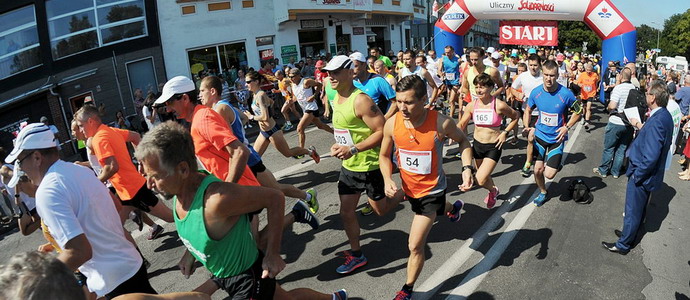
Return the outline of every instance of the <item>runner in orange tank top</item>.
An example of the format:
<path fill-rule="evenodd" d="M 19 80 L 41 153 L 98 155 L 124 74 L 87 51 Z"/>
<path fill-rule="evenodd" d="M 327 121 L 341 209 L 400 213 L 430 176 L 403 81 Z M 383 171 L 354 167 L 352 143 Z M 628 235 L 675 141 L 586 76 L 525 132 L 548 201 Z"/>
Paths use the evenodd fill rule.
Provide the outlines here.
<path fill-rule="evenodd" d="M 457 222 L 460 218 L 463 203 L 460 199 L 453 204 L 446 201 L 445 195 L 447 184 L 442 165 L 442 146 L 445 138 L 449 138 L 458 142 L 462 154 L 463 170 L 462 175 L 463 183 L 459 188 L 464 191 L 469 190 L 473 184 L 473 174 L 476 170 L 472 165 L 472 152 L 468 139 L 451 118 L 435 111 L 431 111 L 424 108 L 427 99 L 425 83 L 417 76 L 408 76 L 401 79 L 396 86 L 396 104 L 399 110 L 394 117 L 387 120 L 385 125 L 379 158 L 380 169 L 384 179 L 386 196 L 392 199 L 400 198 L 400 194 L 404 192 L 404 198 L 409 201 L 415 214 L 411 226 L 408 243 L 410 254 L 409 258 L 406 282 L 397 295 L 402 299 L 412 294 L 414 284 L 418 278 L 424 264 L 426 239 L 437 216 L 445 214 L 453 222 Z M 392 178 L 393 166 L 391 156 L 393 143 L 395 143 L 402 182 L 402 192 Z"/>

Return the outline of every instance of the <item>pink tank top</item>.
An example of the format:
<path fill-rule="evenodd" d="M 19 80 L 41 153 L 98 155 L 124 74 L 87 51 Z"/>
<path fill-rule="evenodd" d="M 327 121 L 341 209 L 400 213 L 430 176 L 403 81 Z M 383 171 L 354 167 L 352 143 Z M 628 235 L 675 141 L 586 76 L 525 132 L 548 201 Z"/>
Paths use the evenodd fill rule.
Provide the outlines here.
<path fill-rule="evenodd" d="M 498 113 L 496 111 L 496 99 L 494 96 L 492 99 L 492 109 L 482 108 L 477 108 L 477 103 L 479 99 L 474 100 L 474 110 L 472 113 L 475 126 L 482 127 L 500 127 L 502 120 Z"/>

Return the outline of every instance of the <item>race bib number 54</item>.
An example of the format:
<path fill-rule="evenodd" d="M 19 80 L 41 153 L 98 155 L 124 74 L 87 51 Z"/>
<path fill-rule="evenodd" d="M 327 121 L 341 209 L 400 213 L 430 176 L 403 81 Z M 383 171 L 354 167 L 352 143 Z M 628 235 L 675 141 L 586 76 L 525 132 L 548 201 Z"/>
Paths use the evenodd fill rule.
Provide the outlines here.
<path fill-rule="evenodd" d="M 411 173 L 419 174 L 424 175 L 431 173 L 431 164 L 432 160 L 431 151 L 414 151 L 399 149 L 400 165 L 403 169 Z"/>
<path fill-rule="evenodd" d="M 335 140 L 338 145 L 353 146 L 354 146 L 354 143 L 351 135 L 348 129 L 334 129 L 334 136 Z"/>

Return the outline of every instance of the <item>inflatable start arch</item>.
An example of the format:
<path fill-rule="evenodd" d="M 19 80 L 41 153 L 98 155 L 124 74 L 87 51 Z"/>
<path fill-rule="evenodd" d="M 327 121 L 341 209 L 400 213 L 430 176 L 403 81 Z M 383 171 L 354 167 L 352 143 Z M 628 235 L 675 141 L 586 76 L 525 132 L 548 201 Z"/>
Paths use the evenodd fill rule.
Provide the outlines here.
<path fill-rule="evenodd" d="M 434 47 L 438 53 L 443 53 L 443 49 L 446 45 L 450 45 L 457 49 L 462 49 L 464 45 L 464 36 L 476 21 L 482 19 L 527 20 L 559 20 L 584 21 L 602 40 L 602 62 L 614 61 L 629 62 L 634 62 L 636 58 L 636 30 L 632 23 L 608 0 L 458 0 L 454 0 L 447 4 L 445 13 L 435 24 L 435 38 Z M 602 88 L 600 98 L 604 102 L 604 92 Z"/>

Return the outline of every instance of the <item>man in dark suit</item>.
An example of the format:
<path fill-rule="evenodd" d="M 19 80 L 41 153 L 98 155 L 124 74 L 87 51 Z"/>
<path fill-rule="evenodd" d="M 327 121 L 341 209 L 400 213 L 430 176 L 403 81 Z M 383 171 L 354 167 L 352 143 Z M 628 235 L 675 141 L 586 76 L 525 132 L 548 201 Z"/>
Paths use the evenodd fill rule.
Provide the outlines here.
<path fill-rule="evenodd" d="M 663 181 L 665 163 L 672 140 L 673 124 L 672 118 L 666 107 L 669 96 L 665 85 L 661 82 L 654 82 L 646 95 L 646 102 L 651 110 L 650 117 L 644 125 L 638 120 L 630 118 L 630 123 L 639 130 L 637 137 L 632 143 L 628 151 L 629 166 L 626 174 L 629 178 L 626 190 L 625 213 L 622 233 L 616 229 L 615 232 L 619 239 L 616 243 L 601 242 L 607 250 L 625 255 L 629 252 L 645 213 L 645 209 L 651 192 L 658 189 Z"/>

